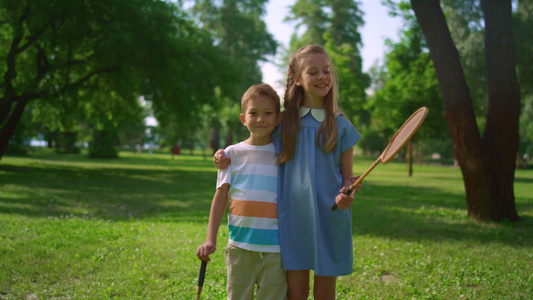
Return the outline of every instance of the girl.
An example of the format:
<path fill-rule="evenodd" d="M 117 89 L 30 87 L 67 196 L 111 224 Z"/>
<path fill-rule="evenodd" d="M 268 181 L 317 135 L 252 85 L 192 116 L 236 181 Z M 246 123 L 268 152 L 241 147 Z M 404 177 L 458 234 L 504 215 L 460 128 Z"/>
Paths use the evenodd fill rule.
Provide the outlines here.
<path fill-rule="evenodd" d="M 310 270 L 314 270 L 314 299 L 335 299 L 335 292 L 337 276 L 347 275 L 353 272 L 352 225 L 350 205 L 353 201 L 353 195 L 342 194 L 354 180 L 352 171 L 353 161 L 353 146 L 361 137 L 351 123 L 342 115 L 338 106 L 338 85 L 330 58 L 322 47 L 310 45 L 297 50 L 293 55 L 289 63 L 284 100 L 283 122 L 273 134 L 273 141 L 279 154 L 278 199 L 278 210 L 280 242 L 283 266 L 287 273 L 288 299 L 307 299 L 309 294 Z M 222 158 L 223 153 L 219 151 L 215 156 L 215 166 L 222 168 L 227 164 L 227 159 Z M 329 208 L 336 202 L 340 210 L 333 211 Z"/>

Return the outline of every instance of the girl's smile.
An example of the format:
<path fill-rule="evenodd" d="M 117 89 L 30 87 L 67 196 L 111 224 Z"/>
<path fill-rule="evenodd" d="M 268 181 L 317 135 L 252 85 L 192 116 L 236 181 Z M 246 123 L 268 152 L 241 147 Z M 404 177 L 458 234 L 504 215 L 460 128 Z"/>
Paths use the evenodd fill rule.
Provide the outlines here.
<path fill-rule="evenodd" d="M 302 86 L 305 93 L 305 101 L 304 106 L 312 108 L 323 108 L 323 97 L 327 95 L 331 88 L 332 76 L 332 68 L 326 55 L 322 54 L 312 54 L 302 59 L 301 66 L 301 73 L 299 77 L 295 78 L 295 82 L 298 86 Z"/>

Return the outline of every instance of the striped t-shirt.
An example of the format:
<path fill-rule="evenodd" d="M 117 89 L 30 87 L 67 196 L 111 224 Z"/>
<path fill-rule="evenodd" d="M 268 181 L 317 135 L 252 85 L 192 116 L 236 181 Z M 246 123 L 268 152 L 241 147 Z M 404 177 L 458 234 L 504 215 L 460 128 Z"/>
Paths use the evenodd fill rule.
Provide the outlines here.
<path fill-rule="evenodd" d="M 229 211 L 228 215 L 229 243 L 243 249 L 260 252 L 280 252 L 278 228 L 277 199 L 277 161 L 273 143 L 261 146 L 254 146 L 241 142 L 225 148 L 225 152 L 231 159 L 231 165 L 226 169 L 218 171 L 217 182 L 217 188 L 226 183 L 230 183 L 229 196 Z"/>

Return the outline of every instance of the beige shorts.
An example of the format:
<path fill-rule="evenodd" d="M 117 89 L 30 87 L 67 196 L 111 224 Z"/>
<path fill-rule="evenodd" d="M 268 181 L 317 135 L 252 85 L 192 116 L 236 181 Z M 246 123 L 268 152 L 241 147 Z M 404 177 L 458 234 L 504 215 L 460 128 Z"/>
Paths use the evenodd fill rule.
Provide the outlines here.
<path fill-rule="evenodd" d="M 281 253 L 256 252 L 242 249 L 229 244 L 225 247 L 225 257 L 227 268 L 227 299 L 234 300 L 249 300 L 254 299 L 254 289 L 257 284 L 256 300 L 275 300 L 287 298 L 287 284 L 285 271 L 282 269 Z"/>

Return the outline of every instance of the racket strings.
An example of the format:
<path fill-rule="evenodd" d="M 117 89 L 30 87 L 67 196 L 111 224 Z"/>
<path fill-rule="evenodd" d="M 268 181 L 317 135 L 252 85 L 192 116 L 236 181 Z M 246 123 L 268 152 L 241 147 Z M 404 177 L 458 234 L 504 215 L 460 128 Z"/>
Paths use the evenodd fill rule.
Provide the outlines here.
<path fill-rule="evenodd" d="M 380 162 L 386 163 L 396 155 L 407 142 L 416 132 L 423 122 L 429 110 L 425 107 L 419 109 L 408 118 L 396 133 L 392 140 L 389 143 L 378 159 L 362 174 L 356 182 L 352 184 L 346 192 L 346 194 L 351 194 L 354 189 Z M 331 207 L 331 211 L 335 211 L 338 207 L 336 203 Z"/>
<path fill-rule="evenodd" d="M 383 152 L 381 158 L 382 162 L 386 162 L 393 158 L 416 132 L 423 122 L 427 114 L 427 108 L 423 107 L 416 112 L 405 122 L 392 139 L 387 147 Z"/>

